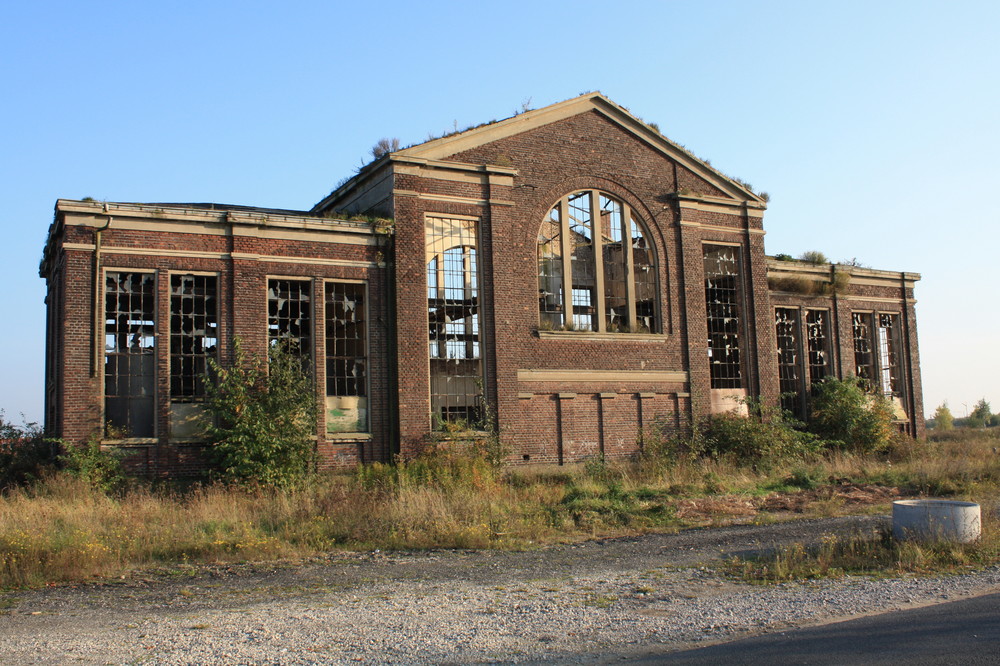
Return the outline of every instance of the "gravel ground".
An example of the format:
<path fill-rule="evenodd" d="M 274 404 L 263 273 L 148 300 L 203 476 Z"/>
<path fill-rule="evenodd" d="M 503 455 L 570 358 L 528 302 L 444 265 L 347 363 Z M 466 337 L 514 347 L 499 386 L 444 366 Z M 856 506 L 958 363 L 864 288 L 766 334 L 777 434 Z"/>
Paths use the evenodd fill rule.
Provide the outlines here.
<path fill-rule="evenodd" d="M 231 664 L 572 662 L 599 663 L 648 652 L 679 649 L 761 633 L 938 602 L 1000 590 L 1000 568 L 943 578 L 853 579 L 773 586 L 748 586 L 720 576 L 713 566 L 723 555 L 748 554 L 788 542 L 815 542 L 825 534 L 875 530 L 885 518 L 849 517 L 755 526 L 737 526 L 552 547 L 523 553 L 450 551 L 402 553 L 341 553 L 307 562 L 274 566 L 218 566 L 131 576 L 118 581 L 0 595 L 0 660 L 7 664 L 94 663 Z"/>

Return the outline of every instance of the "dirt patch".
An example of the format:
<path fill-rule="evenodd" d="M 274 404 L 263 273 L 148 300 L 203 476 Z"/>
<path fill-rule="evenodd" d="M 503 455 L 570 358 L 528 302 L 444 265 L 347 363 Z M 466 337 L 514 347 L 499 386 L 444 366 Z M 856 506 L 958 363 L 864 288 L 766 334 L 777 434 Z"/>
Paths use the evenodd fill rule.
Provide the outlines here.
<path fill-rule="evenodd" d="M 836 484 L 814 489 L 791 492 L 780 492 L 761 497 L 751 497 L 734 495 L 684 499 L 676 503 L 677 517 L 694 524 L 718 524 L 721 519 L 729 519 L 737 523 L 764 513 L 780 514 L 785 513 L 802 514 L 821 506 L 828 507 L 832 505 L 851 511 L 861 507 L 885 504 L 900 498 L 902 494 L 898 488 L 871 484 L 860 484 L 842 480 Z"/>
<path fill-rule="evenodd" d="M 900 498 L 901 494 L 898 488 L 871 484 L 860 484 L 849 482 L 841 482 L 836 485 L 825 486 L 820 488 L 790 493 L 778 493 L 762 498 L 758 507 L 761 511 L 802 513 L 818 502 L 836 502 L 845 507 L 858 508 L 856 507 L 884 504 Z"/>

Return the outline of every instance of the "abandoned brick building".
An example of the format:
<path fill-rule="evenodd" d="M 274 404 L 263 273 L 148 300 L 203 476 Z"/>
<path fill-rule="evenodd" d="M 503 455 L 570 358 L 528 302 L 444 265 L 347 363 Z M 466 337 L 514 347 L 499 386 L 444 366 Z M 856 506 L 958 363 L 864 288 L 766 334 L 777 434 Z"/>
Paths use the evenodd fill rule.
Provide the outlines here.
<path fill-rule="evenodd" d="M 138 469 L 153 474 L 193 471 L 201 464 L 200 420 L 207 358 L 229 359 L 234 337 L 258 355 L 276 338 L 292 338 L 312 360 L 318 402 L 317 451 L 324 467 L 412 454 L 432 438 L 491 422 L 517 462 L 565 462 L 635 453 L 650 426 L 682 427 L 701 415 L 740 407 L 734 397 L 755 396 L 799 411 L 810 384 L 826 376 L 861 375 L 894 401 L 900 429 L 917 436 L 924 430 L 913 291 L 918 274 L 774 259 L 764 254 L 763 199 L 740 182 L 726 177 L 605 97 L 590 94 L 384 155 L 305 212 L 207 204 L 147 204 L 58 200 L 40 270 L 47 283 L 46 427 L 70 442 L 101 434 L 105 444 L 125 448 Z"/>

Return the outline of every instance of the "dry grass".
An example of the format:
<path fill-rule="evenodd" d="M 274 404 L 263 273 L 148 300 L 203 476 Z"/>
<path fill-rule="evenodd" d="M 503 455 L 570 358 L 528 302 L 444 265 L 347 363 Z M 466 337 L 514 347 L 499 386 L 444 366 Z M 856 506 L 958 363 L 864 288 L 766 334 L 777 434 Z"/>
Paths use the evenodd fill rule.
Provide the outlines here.
<path fill-rule="evenodd" d="M 0 495 L 0 587 L 24 586 L 116 575 L 131 569 L 177 563 L 262 560 L 303 557 L 339 548 L 522 548 L 541 543 L 743 521 L 765 523 L 782 514 L 830 515 L 887 508 L 896 487 L 905 494 L 943 495 L 993 504 L 1000 481 L 1000 457 L 992 450 L 999 442 L 990 432 L 940 441 L 902 443 L 886 456 L 866 457 L 837 453 L 774 469 L 745 467 L 714 460 L 649 460 L 608 464 L 598 461 L 571 467 L 500 470 L 491 466 L 482 457 L 446 451 L 400 465 L 370 465 L 353 472 L 324 475 L 297 489 L 282 491 L 252 491 L 211 486 L 180 492 L 137 487 L 112 498 L 68 476 L 54 476 L 32 487 Z"/>
<path fill-rule="evenodd" d="M 817 547 L 808 548 L 801 544 L 796 544 L 757 558 L 733 558 L 725 564 L 729 572 L 749 582 L 765 583 L 823 578 L 837 578 L 846 575 L 880 575 L 925 574 L 960 571 L 996 563 L 1000 558 L 1000 533 L 995 516 L 988 512 L 983 517 L 981 537 L 975 543 L 963 544 L 948 542 L 922 543 L 911 541 L 896 541 L 888 531 L 880 531 L 871 535 L 848 538 L 829 536 Z"/>

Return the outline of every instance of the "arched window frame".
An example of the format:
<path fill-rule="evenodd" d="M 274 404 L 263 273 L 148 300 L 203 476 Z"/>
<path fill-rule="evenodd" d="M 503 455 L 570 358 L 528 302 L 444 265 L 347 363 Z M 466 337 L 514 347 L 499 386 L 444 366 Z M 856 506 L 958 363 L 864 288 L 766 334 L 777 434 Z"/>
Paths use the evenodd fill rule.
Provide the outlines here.
<path fill-rule="evenodd" d="M 661 329 L 659 298 L 658 262 L 648 228 L 629 205 L 620 198 L 600 190 L 574 190 L 561 198 L 550 210 L 540 227 L 536 249 L 539 297 L 539 330 L 581 330 L 602 333 L 659 333 Z M 624 273 L 617 281 L 624 281 L 625 301 L 625 319 L 618 324 L 608 307 L 609 296 L 607 286 L 611 268 L 605 265 L 606 245 L 619 243 L 624 253 Z M 592 256 L 574 256 L 574 236 L 585 237 L 589 230 L 590 247 L 601 244 L 592 250 Z M 637 314 L 638 292 L 643 289 L 652 292 L 646 302 L 651 302 L 652 308 L 643 315 Z M 637 264 L 633 232 L 633 227 L 637 230 L 647 255 L 646 263 Z M 581 220 L 571 213 L 584 210 L 576 203 L 585 196 L 590 218 Z M 642 284 L 636 280 L 637 267 L 652 274 Z M 612 227 L 616 211 L 621 238 L 615 242 Z M 573 261 L 591 263 L 589 267 L 579 267 L 574 276 Z M 587 274 L 593 274 L 593 284 L 585 278 Z M 574 227 L 585 231 L 574 233 Z M 566 294 L 571 295 L 567 306 Z"/>

